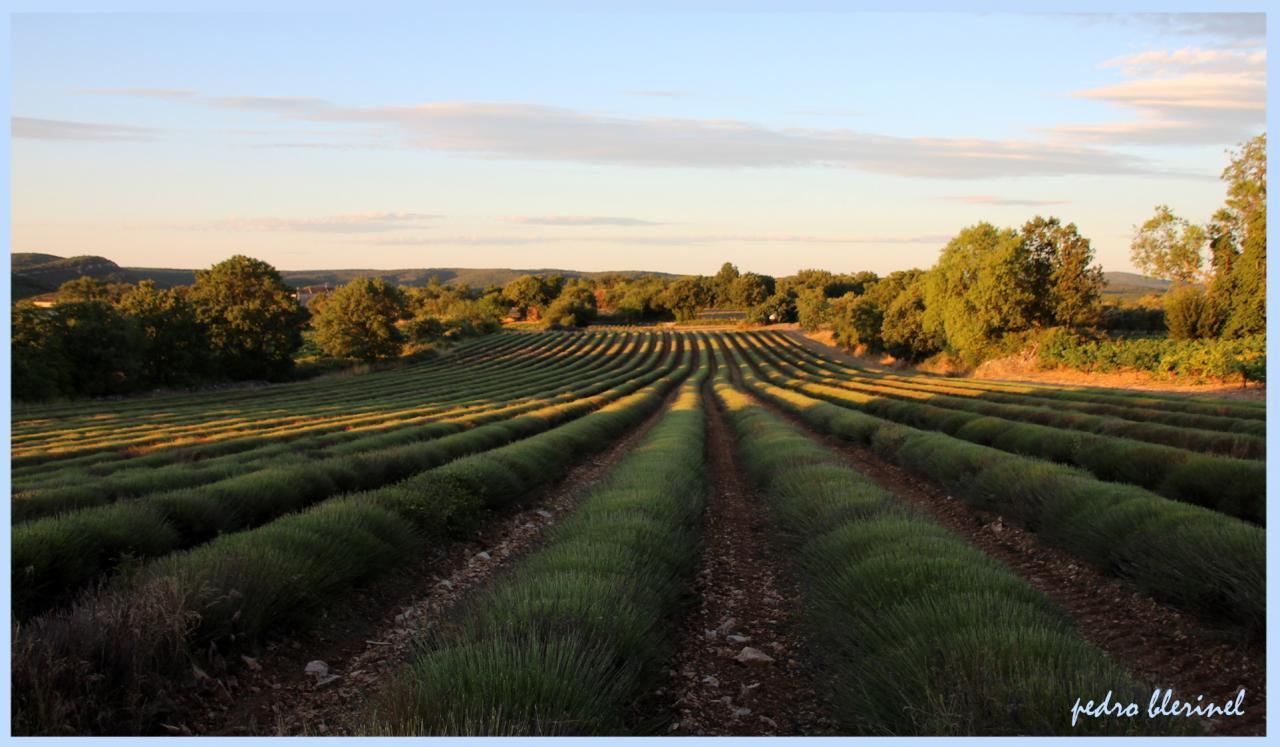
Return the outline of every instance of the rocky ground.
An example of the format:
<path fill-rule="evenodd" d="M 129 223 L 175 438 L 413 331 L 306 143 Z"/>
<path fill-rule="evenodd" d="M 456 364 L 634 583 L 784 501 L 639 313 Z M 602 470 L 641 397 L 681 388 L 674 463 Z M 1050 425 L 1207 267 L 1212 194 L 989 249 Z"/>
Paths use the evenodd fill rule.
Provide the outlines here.
<path fill-rule="evenodd" d="M 834 725 L 823 716 L 823 698 L 810 679 L 804 657 L 807 649 L 795 618 L 795 601 L 801 596 L 792 575 L 790 559 L 761 499 L 751 488 L 737 462 L 729 426 L 708 395 L 706 405 L 709 413 L 708 458 L 711 488 L 704 523 L 704 548 L 695 581 L 694 598 L 697 602 L 681 625 L 681 643 L 666 685 L 655 695 L 666 700 L 672 712 L 669 732 L 674 735 L 720 736 L 832 734 Z"/>

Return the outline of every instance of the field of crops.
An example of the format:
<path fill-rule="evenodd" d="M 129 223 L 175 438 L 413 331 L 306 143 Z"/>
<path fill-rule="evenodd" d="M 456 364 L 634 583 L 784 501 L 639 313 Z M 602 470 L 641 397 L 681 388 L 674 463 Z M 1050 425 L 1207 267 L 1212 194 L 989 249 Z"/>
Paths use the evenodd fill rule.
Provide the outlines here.
<path fill-rule="evenodd" d="M 630 330 L 501 334 L 468 341 L 436 359 L 376 373 L 220 392 L 14 408 L 12 430 L 13 729 L 16 734 L 317 733 L 394 734 L 1151 734 L 1264 733 L 1265 528 L 1265 407 L 1255 403 L 901 374 L 857 368 L 781 331 Z M 1146 705 L 1155 687 L 1224 704 L 1243 686 L 1246 717 L 1149 716 Z M 716 575 L 736 562 L 723 547 L 759 556 L 780 599 Z M 1140 704 L 1132 713 L 1073 717 L 1073 705 L 1110 694 L 1112 702 Z M 744 506 L 727 529 L 717 503 L 736 490 Z M 811 714 L 797 715 L 787 692 L 812 692 Z M 719 629 L 685 624 L 696 612 Z"/>

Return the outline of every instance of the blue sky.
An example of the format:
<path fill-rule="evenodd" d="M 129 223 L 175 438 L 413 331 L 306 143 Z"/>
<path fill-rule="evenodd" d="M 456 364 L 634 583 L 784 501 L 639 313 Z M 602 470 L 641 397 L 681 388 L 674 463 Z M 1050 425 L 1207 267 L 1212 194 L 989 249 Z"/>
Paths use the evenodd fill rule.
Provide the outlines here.
<path fill-rule="evenodd" d="M 12 250 L 103 255 L 126 265 L 199 267 L 244 252 L 286 268 L 489 266 L 713 272 L 723 261 L 779 276 L 805 267 L 882 272 L 931 264 L 948 237 L 979 219 L 1014 226 L 1039 213 L 1078 223 L 1107 269 L 1127 270 L 1130 232 L 1162 202 L 1193 222 L 1206 220 L 1222 201 L 1225 150 L 1264 129 L 1265 50 L 1261 15 L 1103 16 L 889 13 L 440 13 L 414 14 L 24 15 L 12 21 Z"/>

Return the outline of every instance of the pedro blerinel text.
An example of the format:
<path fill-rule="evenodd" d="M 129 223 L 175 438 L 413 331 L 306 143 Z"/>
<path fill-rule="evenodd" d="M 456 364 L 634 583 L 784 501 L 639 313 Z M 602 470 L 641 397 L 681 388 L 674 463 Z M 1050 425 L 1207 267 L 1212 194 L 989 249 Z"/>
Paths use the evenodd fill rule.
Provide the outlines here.
<path fill-rule="evenodd" d="M 1244 714 L 1243 705 L 1246 690 L 1242 687 L 1234 697 L 1220 702 L 1206 700 L 1204 695 L 1199 695 L 1193 700 L 1178 700 L 1171 689 L 1155 688 L 1144 712 L 1150 718 L 1167 717 L 1194 717 L 1239 716 Z M 1097 701 L 1078 698 L 1072 708 L 1072 726 L 1076 725 L 1081 716 L 1097 718 L 1112 717 L 1135 717 L 1144 711 L 1138 703 L 1113 701 L 1113 692 L 1109 690 L 1102 699 Z"/>

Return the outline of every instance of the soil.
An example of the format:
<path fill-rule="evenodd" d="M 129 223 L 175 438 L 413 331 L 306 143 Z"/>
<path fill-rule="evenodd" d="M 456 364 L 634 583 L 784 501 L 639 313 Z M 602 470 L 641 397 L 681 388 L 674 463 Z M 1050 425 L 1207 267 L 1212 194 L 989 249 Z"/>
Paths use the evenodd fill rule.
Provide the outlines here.
<path fill-rule="evenodd" d="M 671 713 L 668 733 L 679 736 L 786 736 L 832 734 L 832 723 L 824 717 L 823 701 L 810 678 L 802 653 L 808 650 L 793 614 L 800 594 L 770 516 L 738 466 L 729 426 L 708 393 L 703 392 L 709 420 L 707 456 L 711 486 L 703 526 L 704 547 L 694 582 L 695 604 L 678 624 L 680 644 L 667 680 L 655 694 L 655 700 L 665 700 Z M 769 659 L 756 662 L 740 662 L 749 648 Z"/>
<path fill-rule="evenodd" d="M 1163 379 L 1142 371 L 1106 373 L 1092 373 L 1063 368 L 1046 370 L 1040 369 L 1035 361 L 1020 354 L 985 362 L 970 372 L 948 371 L 928 371 L 924 372 L 972 379 L 1020 383 L 1047 384 L 1156 392 L 1166 394 L 1248 401 L 1265 401 L 1266 387 L 1252 384 L 1246 388 L 1231 382 L 1197 382 Z M 873 370 L 909 374 L 922 372 L 888 356 L 875 357 L 850 353 L 837 346 L 829 331 L 808 332 L 780 326 L 776 328 L 818 353 L 845 364 Z"/>
<path fill-rule="evenodd" d="M 1081 634 L 1131 673 L 1135 679 L 1155 687 L 1172 688 L 1183 699 L 1203 694 L 1206 701 L 1221 702 L 1234 698 L 1241 688 L 1245 688 L 1244 717 L 1217 718 L 1207 723 L 1210 735 L 1266 735 L 1265 642 L 1241 640 L 1237 634 L 1214 626 L 1156 600 L 1122 580 L 1110 577 L 1059 549 L 1044 545 L 1038 537 L 996 514 L 978 510 L 948 495 L 944 489 L 883 460 L 868 448 L 815 432 L 799 419 L 757 399 L 762 406 L 802 428 L 845 457 L 850 465 L 895 495 L 917 507 L 980 550 L 1004 562 L 1017 575 L 1050 598 L 1072 618 Z"/>
<path fill-rule="evenodd" d="M 335 600 L 312 628 L 268 640 L 256 657 L 246 659 L 230 675 L 204 679 L 179 698 L 184 716 L 165 725 L 171 734 L 223 736 L 262 735 L 352 735 L 361 733 L 368 706 L 397 674 L 412 653 L 414 641 L 466 597 L 479 591 L 543 544 L 549 528 L 576 505 L 577 500 L 635 446 L 666 410 L 678 391 L 658 411 L 607 450 L 572 469 L 568 476 L 553 486 L 532 493 L 519 507 L 497 515 L 469 540 L 450 544 L 405 563 L 395 574 Z M 305 673 L 309 662 L 324 661 L 328 675 L 316 676 Z"/>

